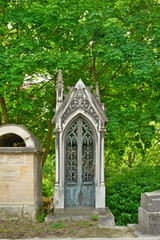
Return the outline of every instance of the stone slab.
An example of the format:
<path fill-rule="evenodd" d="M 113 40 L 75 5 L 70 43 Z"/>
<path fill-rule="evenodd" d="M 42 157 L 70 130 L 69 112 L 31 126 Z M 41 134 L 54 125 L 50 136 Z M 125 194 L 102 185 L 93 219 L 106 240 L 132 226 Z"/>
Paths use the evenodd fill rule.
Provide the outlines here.
<path fill-rule="evenodd" d="M 105 214 L 106 215 L 98 215 L 98 220 L 99 226 L 104 228 L 107 227 L 115 227 L 115 220 L 113 215 L 108 208 Z"/>
<path fill-rule="evenodd" d="M 75 209 L 71 208 L 67 208 L 63 209 L 60 209 L 58 213 L 56 210 L 56 215 L 53 211 L 53 209 L 52 208 L 50 212 L 45 218 L 45 222 L 53 222 L 60 218 L 65 219 L 69 219 L 71 218 L 75 220 L 88 219 L 89 219 L 94 215 L 98 215 L 98 222 L 100 227 L 113 227 L 115 226 L 115 222 L 114 217 L 110 210 L 107 208 L 103 209 L 89 208 L 79 208 Z"/>
<path fill-rule="evenodd" d="M 155 240 L 156 239 L 160 240 L 160 235 L 158 234 L 148 234 L 144 233 L 144 232 L 141 227 L 137 224 L 128 224 L 127 226 L 134 232 L 135 236 L 139 239 L 146 239 L 146 238 L 150 240 L 153 239 Z"/>
<path fill-rule="evenodd" d="M 160 211 L 160 191 L 153 191 L 155 192 L 142 193 L 141 196 L 141 207 L 147 211 L 150 212 L 156 212 Z"/>
<path fill-rule="evenodd" d="M 138 221 L 139 229 L 142 229 L 140 230 L 147 234 L 160 234 L 160 212 L 149 212 L 144 209 L 140 207 L 139 209 L 138 207 Z"/>
<path fill-rule="evenodd" d="M 17 219 L 21 221 L 37 221 L 37 218 L 40 213 L 42 210 L 42 203 L 40 202 L 34 205 L 0 205 L 0 219 L 3 220 L 13 219 Z"/>
<path fill-rule="evenodd" d="M 137 240 L 137 238 L 36 238 L 38 240 L 47 240 L 45 239 L 54 240 L 92 240 L 90 239 L 95 240 L 112 240 L 110 239 L 115 240 Z M 147 240 L 145 239 L 154 240 L 160 240 L 160 237 L 157 237 L 151 236 L 149 237 L 140 237 L 140 238 L 138 237 L 139 240 Z M 11 240 L 9 239 L 0 239 L 3 240 Z M 24 239 L 27 240 L 31 240 L 31 238 L 30 239 Z M 23 239 L 17 239 L 20 240 L 25 240 Z M 32 239 L 36 239 L 34 238 L 32 238 Z"/>

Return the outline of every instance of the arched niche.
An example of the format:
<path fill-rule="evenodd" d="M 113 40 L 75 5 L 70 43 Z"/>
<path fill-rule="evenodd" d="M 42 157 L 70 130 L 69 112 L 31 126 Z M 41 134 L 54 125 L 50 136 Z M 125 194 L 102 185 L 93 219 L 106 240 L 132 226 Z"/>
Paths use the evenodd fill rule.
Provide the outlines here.
<path fill-rule="evenodd" d="M 7 133 L 3 135 L 2 135 L 0 139 L 0 147 L 26 147 L 26 145 L 23 138 L 22 139 L 19 135 L 12 133 Z"/>
<path fill-rule="evenodd" d="M 37 150 L 39 151 L 43 151 L 42 148 L 42 147 L 38 139 L 30 132 L 28 130 L 25 126 L 21 125 L 11 124 L 7 124 L 0 126 L 0 148 L 7 147 L 24 147 Z"/>

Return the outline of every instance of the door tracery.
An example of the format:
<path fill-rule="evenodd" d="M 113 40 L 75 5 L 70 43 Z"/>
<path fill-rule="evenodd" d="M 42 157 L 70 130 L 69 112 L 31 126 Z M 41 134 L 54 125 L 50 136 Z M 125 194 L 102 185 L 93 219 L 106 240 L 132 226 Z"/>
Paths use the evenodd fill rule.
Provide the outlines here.
<path fill-rule="evenodd" d="M 94 136 L 91 128 L 89 124 L 84 119 L 80 117 L 72 123 L 67 132 L 65 142 L 65 207 L 74 206 L 76 207 L 81 206 L 94 206 L 95 202 L 95 187 L 94 178 L 95 174 L 94 151 L 95 151 L 94 146 Z"/>

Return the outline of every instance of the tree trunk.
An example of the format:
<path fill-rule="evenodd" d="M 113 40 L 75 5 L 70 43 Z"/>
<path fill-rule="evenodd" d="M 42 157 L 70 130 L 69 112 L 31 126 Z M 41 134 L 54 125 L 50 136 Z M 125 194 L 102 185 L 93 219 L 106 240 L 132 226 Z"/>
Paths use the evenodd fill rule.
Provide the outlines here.
<path fill-rule="evenodd" d="M 17 119 L 17 124 L 20 124 L 21 120 L 20 112 L 18 112 Z"/>
<path fill-rule="evenodd" d="M 0 111 L 0 125 L 2 125 L 2 115 Z"/>
<path fill-rule="evenodd" d="M 2 97 L 0 97 L 0 102 L 3 114 L 5 124 L 9 123 L 9 118 L 6 106 L 5 99 Z"/>
<path fill-rule="evenodd" d="M 43 154 L 42 161 L 42 169 L 44 165 L 47 158 L 48 153 L 49 151 L 51 140 L 53 129 L 53 125 L 50 119 L 48 127 L 48 131 L 46 139 L 46 145 L 45 150 Z"/>

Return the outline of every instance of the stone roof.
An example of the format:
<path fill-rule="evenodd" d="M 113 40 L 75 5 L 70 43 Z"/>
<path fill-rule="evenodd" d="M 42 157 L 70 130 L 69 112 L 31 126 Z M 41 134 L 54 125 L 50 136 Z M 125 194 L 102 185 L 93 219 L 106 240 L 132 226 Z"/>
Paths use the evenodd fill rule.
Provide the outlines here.
<path fill-rule="evenodd" d="M 0 151 L 3 152 L 6 148 L 4 143 L 12 140 L 11 138 L 13 137 L 13 140 L 19 137 L 19 139 L 21 138 L 24 142 L 25 143 L 25 147 L 7 147 L 8 151 L 9 152 L 13 150 L 13 151 L 15 150 L 16 152 L 23 151 L 31 152 L 32 151 L 36 151 L 43 152 L 43 150 L 40 141 L 27 129 L 24 125 L 10 124 L 6 124 L 1 126 L 0 127 Z"/>
<path fill-rule="evenodd" d="M 75 86 L 76 87 L 68 87 L 69 91 L 68 95 L 66 96 L 64 100 L 61 104 L 58 109 L 55 113 L 55 115 L 52 120 L 53 124 L 54 123 L 58 120 L 56 119 L 62 118 L 62 122 L 73 112 L 78 109 L 83 109 L 87 112 L 92 116 L 93 120 L 98 121 L 98 118 L 101 117 L 106 124 L 108 121 L 107 117 L 105 114 L 106 108 L 105 110 L 104 106 L 95 95 L 91 92 L 90 87 L 86 87 L 81 79 L 80 79 Z"/>

